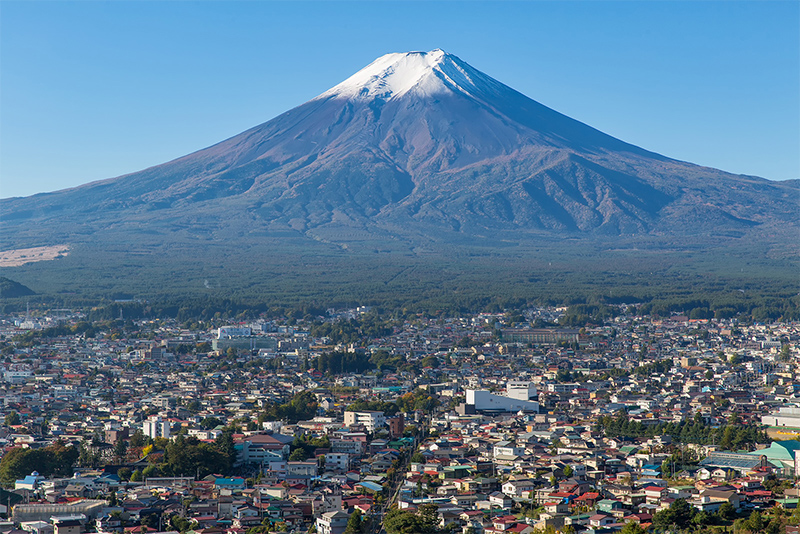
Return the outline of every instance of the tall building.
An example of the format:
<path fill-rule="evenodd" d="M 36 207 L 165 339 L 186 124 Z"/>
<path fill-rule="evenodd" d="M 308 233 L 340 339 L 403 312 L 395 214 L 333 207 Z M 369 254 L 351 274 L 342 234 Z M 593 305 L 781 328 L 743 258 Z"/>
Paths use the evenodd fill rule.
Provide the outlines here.
<path fill-rule="evenodd" d="M 374 432 L 376 429 L 384 426 L 386 422 L 384 412 L 380 411 L 364 411 L 354 412 L 346 411 L 344 414 L 344 423 L 347 427 L 355 425 L 363 425 L 368 432 Z"/>
<path fill-rule="evenodd" d="M 143 424 L 143 433 L 147 436 L 153 439 L 158 437 L 169 438 L 171 437 L 171 431 L 169 422 L 164 420 L 159 416 L 150 416 Z"/>
<path fill-rule="evenodd" d="M 404 430 L 405 426 L 404 421 L 404 415 L 401 413 L 394 417 L 389 418 L 388 417 L 386 421 L 389 428 L 390 434 L 392 438 L 402 437 Z"/>
<path fill-rule="evenodd" d="M 316 519 L 317 532 L 320 534 L 343 534 L 346 529 L 349 518 L 349 514 L 342 511 L 332 511 L 324 513 Z"/>

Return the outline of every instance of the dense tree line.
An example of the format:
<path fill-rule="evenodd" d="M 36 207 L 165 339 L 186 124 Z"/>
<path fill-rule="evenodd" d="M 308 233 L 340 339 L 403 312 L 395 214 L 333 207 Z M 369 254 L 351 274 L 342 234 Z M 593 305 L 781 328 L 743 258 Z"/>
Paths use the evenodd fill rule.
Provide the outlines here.
<path fill-rule="evenodd" d="M 280 404 L 278 403 L 272 403 L 266 406 L 264 411 L 259 416 L 259 421 L 286 421 L 291 424 L 296 424 L 297 422 L 312 419 L 316 414 L 318 406 L 318 402 L 316 397 L 312 391 L 304 391 L 296 394 L 289 402 Z"/>
<path fill-rule="evenodd" d="M 454 257 L 414 260 L 413 265 L 397 265 L 398 258 L 370 258 L 368 263 L 334 260 L 336 266 L 305 264 L 299 273 L 294 262 L 290 267 L 275 266 L 276 272 L 295 272 L 293 277 L 254 273 L 241 280 L 226 278 L 227 288 L 203 289 L 203 273 L 197 289 L 164 286 L 156 272 L 136 282 L 140 287 L 133 289 L 129 278 L 110 271 L 103 287 L 82 283 L 75 286 L 77 294 L 53 293 L 5 299 L 0 308 L 5 313 L 24 311 L 27 299 L 37 308 L 92 308 L 87 320 L 116 320 L 121 310 L 126 319 L 175 318 L 181 322 L 238 320 L 259 317 L 317 321 L 326 316 L 326 308 L 350 308 L 360 305 L 372 305 L 376 315 L 402 321 L 420 314 L 427 317 L 449 317 L 484 311 L 522 310 L 530 306 L 566 306 L 587 305 L 586 313 L 570 313 L 567 322 L 578 325 L 584 315 L 590 322 L 605 314 L 603 306 L 635 303 L 641 313 L 659 316 L 681 313 L 697 318 L 711 317 L 761 321 L 800 319 L 800 299 L 791 269 L 747 264 L 747 275 L 740 275 L 726 256 L 732 274 L 721 273 L 717 267 L 704 274 L 685 268 L 683 272 L 667 271 L 650 258 L 632 258 L 628 273 L 598 272 L 594 263 L 577 260 L 553 269 L 494 258 L 466 258 L 456 277 L 450 270 Z M 92 276 L 93 280 L 102 269 L 103 258 L 98 256 Z M 70 283 L 62 278 L 49 284 L 61 288 Z M 392 284 L 379 280 L 391 272 Z M 342 340 L 351 327 L 342 325 Z M 364 277 L 364 271 L 376 272 L 376 276 Z M 179 280 L 190 283 L 191 273 Z M 114 299 L 138 299 L 120 303 Z"/>
<path fill-rule="evenodd" d="M 609 437 L 628 437 L 632 438 L 651 437 L 662 435 L 671 436 L 675 441 L 683 443 L 706 444 L 718 444 L 722 450 L 736 450 L 752 448 L 756 443 L 768 443 L 770 439 L 766 435 L 758 426 L 750 424 L 739 424 L 736 420 L 716 428 L 705 424 L 701 417 L 696 417 L 691 421 L 683 421 L 676 423 L 660 423 L 656 425 L 645 425 L 640 422 L 631 420 L 623 409 L 614 416 L 601 416 L 597 422 L 597 427 Z"/>
<path fill-rule="evenodd" d="M 0 298 L 14 298 L 30 296 L 35 294 L 31 289 L 17 282 L 4 277 L 0 277 Z"/>
<path fill-rule="evenodd" d="M 356 352 L 333 352 L 329 353 L 325 353 L 314 359 L 311 364 L 314 368 L 323 373 L 337 374 L 350 373 L 362 373 L 376 367 L 374 363 L 370 361 L 369 355 Z"/>
<path fill-rule="evenodd" d="M 563 317 L 559 321 L 559 325 L 565 326 L 602 325 L 606 320 L 617 316 L 620 312 L 619 308 L 603 304 L 576 304 L 568 307 Z"/>
<path fill-rule="evenodd" d="M 80 321 L 73 325 L 61 325 L 45 328 L 41 330 L 30 330 L 24 333 L 15 336 L 14 340 L 18 346 L 31 346 L 36 343 L 37 339 L 53 338 L 58 337 L 76 335 L 82 335 L 88 338 L 93 338 L 99 330 L 103 329 L 108 325 L 100 324 L 96 324 L 86 321 Z"/>
<path fill-rule="evenodd" d="M 438 398 L 425 389 L 418 388 L 413 391 L 399 397 L 396 401 L 397 406 L 405 413 L 412 412 L 416 410 L 422 410 L 429 413 L 439 406 L 440 402 Z"/>
<path fill-rule="evenodd" d="M 438 506 L 434 504 L 424 504 L 419 507 L 418 512 L 405 511 L 394 508 L 385 515 L 384 522 L 384 526 L 388 534 L 440 534 L 450 532 L 450 529 L 438 529 Z"/>
<path fill-rule="evenodd" d="M 673 366 L 673 361 L 670 359 L 663 359 L 637 367 L 633 372 L 638 376 L 650 376 L 663 374 L 670 370 Z"/>
<path fill-rule="evenodd" d="M 149 458 L 152 464 L 140 472 L 134 472 L 131 479 L 144 479 L 151 476 L 198 476 L 203 477 L 213 473 L 226 473 L 230 471 L 236 460 L 237 455 L 232 437 L 234 429 L 228 426 L 219 437 L 212 443 L 203 442 L 194 437 L 187 437 L 180 433 L 172 440 L 166 440 L 158 445 L 163 446 L 163 453 L 153 453 Z"/>
<path fill-rule="evenodd" d="M 315 337 L 329 337 L 333 343 L 356 343 L 365 337 L 373 339 L 390 335 L 393 331 L 393 322 L 383 318 L 374 311 L 354 318 L 332 322 L 315 321 L 310 328 L 310 334 Z"/>
<path fill-rule="evenodd" d="M 303 461 L 313 456 L 316 449 L 321 448 L 327 449 L 331 447 L 330 438 L 326 435 L 316 438 L 304 434 L 296 436 L 290 446 L 290 460 L 295 461 Z"/>
<path fill-rule="evenodd" d="M 378 350 L 371 355 L 370 360 L 378 370 L 391 369 L 396 370 L 402 368 L 403 365 L 407 363 L 405 355 L 399 354 L 393 355 L 383 350 Z"/>
<path fill-rule="evenodd" d="M 712 525 L 730 525 L 731 520 L 735 523 L 732 531 L 751 534 L 778 534 L 785 531 L 785 521 L 780 514 L 768 518 L 758 511 L 752 511 L 748 517 L 736 519 L 737 515 L 735 508 L 729 503 L 723 503 L 716 513 L 699 511 L 688 503 L 685 499 L 676 499 L 668 508 L 655 513 L 652 520 L 652 528 L 657 532 L 702 532 L 711 530 Z M 629 532 L 638 532 L 632 528 Z"/>
<path fill-rule="evenodd" d="M 381 411 L 390 416 L 396 415 L 400 409 L 396 403 L 376 400 L 359 399 L 346 407 L 345 411 L 353 412 L 360 411 Z"/>
<path fill-rule="evenodd" d="M 0 483 L 4 486 L 13 486 L 15 480 L 21 479 L 35 471 L 41 475 L 47 477 L 54 475 L 61 476 L 71 476 L 72 468 L 78 460 L 80 453 L 78 448 L 59 441 L 52 445 L 38 449 L 16 447 L 7 452 L 0 461 Z"/>

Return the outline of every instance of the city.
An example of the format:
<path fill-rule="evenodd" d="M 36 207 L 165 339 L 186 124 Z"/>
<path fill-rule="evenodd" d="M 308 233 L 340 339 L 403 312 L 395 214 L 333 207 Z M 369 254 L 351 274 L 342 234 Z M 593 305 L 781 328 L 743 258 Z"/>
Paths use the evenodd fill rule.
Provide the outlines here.
<path fill-rule="evenodd" d="M 327 311 L 326 316 L 205 322 L 123 319 L 89 322 L 84 313 L 62 310 L 5 317 L 2 323 L 2 459 L 0 465 L 2 532 L 191 532 L 202 534 L 259 534 L 265 532 L 460 532 L 467 533 L 610 532 L 672 528 L 722 532 L 736 523 L 789 532 L 799 520 L 796 451 L 800 450 L 800 383 L 796 378 L 800 327 L 795 323 L 741 323 L 734 319 L 691 319 L 684 314 L 649 318 L 624 305 L 601 324 L 576 328 L 561 326 L 569 309 L 546 307 L 452 318 L 416 316 L 401 320 L 383 318 L 369 307 Z"/>

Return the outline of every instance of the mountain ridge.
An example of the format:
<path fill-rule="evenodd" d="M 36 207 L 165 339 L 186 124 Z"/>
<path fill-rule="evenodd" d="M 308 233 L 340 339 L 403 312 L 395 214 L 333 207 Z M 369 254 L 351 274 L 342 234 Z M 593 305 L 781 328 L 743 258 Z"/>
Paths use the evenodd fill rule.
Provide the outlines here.
<path fill-rule="evenodd" d="M 783 250 L 798 227 L 796 214 L 798 185 L 733 174 L 672 159 L 615 138 L 538 103 L 441 50 L 383 55 L 354 75 L 307 102 L 254 127 L 211 146 L 147 169 L 57 192 L 0 201 L 0 247 L 7 248 L 68 242 L 101 248 L 127 241 L 163 247 L 210 243 L 236 244 L 291 238 L 312 248 L 323 243 L 346 251 L 373 251 L 379 242 L 408 254 L 432 246 L 458 248 L 469 242 L 526 243 L 532 246 L 545 237 L 608 241 L 611 249 L 619 238 L 671 243 L 678 239 L 763 239 Z"/>

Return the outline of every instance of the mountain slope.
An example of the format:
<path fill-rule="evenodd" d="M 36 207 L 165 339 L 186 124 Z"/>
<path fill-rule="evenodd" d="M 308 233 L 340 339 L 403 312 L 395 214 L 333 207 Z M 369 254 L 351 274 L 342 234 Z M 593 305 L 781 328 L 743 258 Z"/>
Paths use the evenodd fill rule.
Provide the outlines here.
<path fill-rule="evenodd" d="M 128 175 L 53 193 L 0 201 L 0 248 L 67 243 L 107 244 L 130 243 L 174 244 L 295 239 L 300 243 L 328 243 L 348 247 L 390 240 L 406 251 L 431 244 L 460 246 L 479 237 L 495 236 L 517 242 L 535 241 L 545 236 L 664 239 L 710 233 L 735 237 L 760 235 L 782 244 L 797 228 L 798 189 L 796 185 L 734 175 L 670 159 L 619 140 L 543 106 L 441 50 L 385 55 L 348 79 L 310 101 L 228 140 L 165 164 Z"/>

